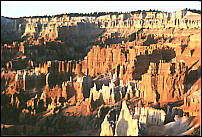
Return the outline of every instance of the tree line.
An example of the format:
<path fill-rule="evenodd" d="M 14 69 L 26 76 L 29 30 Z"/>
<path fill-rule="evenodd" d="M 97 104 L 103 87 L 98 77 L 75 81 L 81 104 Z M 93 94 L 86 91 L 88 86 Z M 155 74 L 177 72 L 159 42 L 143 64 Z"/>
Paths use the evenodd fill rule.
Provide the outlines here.
<path fill-rule="evenodd" d="M 20 18 L 33 18 L 48 17 L 63 17 L 61 16 L 66 15 L 72 17 L 79 17 L 84 16 L 97 17 L 107 15 L 113 15 L 128 14 L 138 14 L 142 12 L 162 12 L 164 11 L 160 11 L 155 9 L 152 10 L 152 9 L 148 10 L 138 10 L 134 11 L 120 12 L 115 12 L 117 11 L 113 12 L 99 12 L 83 13 L 66 13 L 54 15 L 50 16 L 52 15 L 37 16 L 33 16 L 23 17 Z"/>
<path fill-rule="evenodd" d="M 189 11 L 195 13 L 201 14 L 201 10 L 192 9 L 188 8 L 190 9 L 186 8 L 182 10 Z"/>
<path fill-rule="evenodd" d="M 79 17 L 83 16 L 96 17 L 107 15 L 113 15 L 128 14 L 140 14 L 141 12 L 145 13 L 146 12 L 164 12 L 166 11 L 162 11 L 157 9 L 151 9 L 147 10 L 138 10 L 134 11 L 120 12 L 99 12 L 83 13 L 66 13 L 54 15 L 50 15 L 36 16 L 26 16 L 28 17 L 24 16 L 19 18 L 42 18 L 42 17 L 44 18 L 49 17 L 47 18 L 58 17 L 63 17 L 61 16 L 66 15 L 72 17 Z M 201 10 L 191 9 L 186 8 L 182 10 L 187 11 L 189 11 L 194 13 L 198 13 L 201 14 Z M 13 19 L 17 19 L 18 18 L 14 18 L 6 17 L 7 18 Z"/>

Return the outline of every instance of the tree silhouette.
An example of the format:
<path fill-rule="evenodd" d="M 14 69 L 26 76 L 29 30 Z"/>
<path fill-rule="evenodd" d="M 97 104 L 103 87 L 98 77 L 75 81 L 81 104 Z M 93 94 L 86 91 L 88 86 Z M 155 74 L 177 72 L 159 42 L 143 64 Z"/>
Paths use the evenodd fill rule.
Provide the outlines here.
<path fill-rule="evenodd" d="M 190 9 L 186 8 L 182 10 L 187 11 L 189 11 L 194 13 L 198 13 L 201 14 L 201 10 L 192 9 L 188 8 Z"/>

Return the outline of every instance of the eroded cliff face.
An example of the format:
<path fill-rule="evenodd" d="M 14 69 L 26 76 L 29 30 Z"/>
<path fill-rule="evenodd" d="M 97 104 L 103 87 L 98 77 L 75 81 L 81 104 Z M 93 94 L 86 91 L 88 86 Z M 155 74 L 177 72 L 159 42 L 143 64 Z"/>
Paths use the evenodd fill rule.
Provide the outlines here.
<path fill-rule="evenodd" d="M 72 130 L 72 128 L 84 130 L 95 129 L 101 128 L 101 132 L 95 134 L 100 135 L 138 135 L 141 131 L 143 127 L 137 124 L 150 125 L 154 123 L 161 126 L 170 122 L 176 117 L 186 116 L 187 117 L 200 115 L 200 111 L 199 107 L 201 100 L 197 98 L 201 91 L 199 82 L 201 75 L 201 36 L 200 14 L 196 14 L 183 11 L 173 13 L 147 12 L 136 14 L 107 15 L 98 17 L 72 17 L 65 15 L 58 17 L 50 17 L 10 19 L 1 16 L 2 23 L 1 66 L 1 81 L 2 111 L 3 115 L 8 113 L 8 117 L 3 117 L 3 122 L 6 124 L 8 119 L 23 124 L 24 120 L 29 125 L 34 122 L 38 128 L 32 128 L 30 132 L 37 135 L 42 132 L 49 134 L 61 132 L 63 135 Z M 128 122 L 128 128 L 119 128 L 127 125 L 121 121 Z M 65 129 L 63 125 L 72 125 Z M 118 122 L 116 126 L 111 123 Z M 153 108 L 164 109 L 161 111 Z M 129 110 L 126 104 L 130 104 Z M 132 111 L 136 115 L 130 115 Z M 49 128 L 44 129 L 48 124 Z M 119 115 L 119 119 L 115 116 Z M 135 120 L 139 119 L 139 123 Z"/>
<path fill-rule="evenodd" d="M 30 45 L 43 45 L 40 49 L 47 45 L 43 52 L 46 52 L 53 55 L 55 51 L 59 55 L 58 59 L 62 60 L 69 59 L 82 59 L 86 55 L 89 50 L 94 44 L 98 44 L 102 47 L 106 44 L 117 44 L 127 40 L 129 36 L 131 40 L 135 38 L 136 39 L 135 43 L 138 45 L 148 45 L 148 43 L 155 44 L 162 32 L 155 34 L 158 38 L 153 34 L 149 35 L 142 30 L 148 30 L 158 32 L 161 30 L 170 30 L 171 37 L 174 35 L 172 30 L 176 28 L 177 29 L 200 29 L 200 15 L 184 11 L 178 11 L 180 12 L 172 13 L 145 12 L 133 14 L 109 15 L 101 16 L 96 18 L 94 17 L 72 17 L 65 15 L 59 17 L 55 16 L 49 17 L 27 18 L 12 19 L 3 17 L 1 17 L 2 27 L 1 31 L 2 39 L 2 44 L 10 42 L 12 50 L 15 46 L 19 47 L 19 51 L 25 52 L 28 54 L 25 56 L 33 56 L 34 52 L 37 56 L 41 56 L 40 51 L 36 51 L 36 47 L 30 54 L 24 47 Z M 143 43 L 139 41 L 147 34 L 146 38 Z M 47 61 L 48 60 L 52 60 L 57 57 L 48 57 Z M 58 45 L 54 48 L 46 48 L 53 45 Z M 18 42 L 12 43 L 13 40 L 19 40 Z M 70 54 L 67 57 L 66 53 Z M 38 60 L 44 60 L 43 58 Z"/>
<path fill-rule="evenodd" d="M 107 32 L 117 32 L 121 34 L 121 37 L 129 35 L 137 29 L 146 28 L 157 28 L 161 29 L 174 28 L 184 29 L 189 28 L 189 29 L 194 28 L 200 28 L 200 14 L 192 13 L 188 11 L 179 11 L 174 13 L 144 12 L 133 14 L 110 15 L 106 15 L 95 18 L 96 17 L 90 17 L 86 16 L 82 17 L 73 17 L 65 15 L 58 17 L 57 16 L 49 17 L 28 18 L 12 19 L 1 17 L 3 27 L 1 28 L 10 29 L 8 31 L 18 32 L 22 32 L 21 35 L 23 37 L 28 35 L 32 35 L 36 36 L 36 40 L 39 37 L 43 38 L 47 41 L 58 39 L 60 31 L 66 28 L 70 29 L 71 27 L 78 26 L 80 27 L 84 33 L 86 28 L 89 32 L 93 28 L 93 24 L 101 28 L 105 28 Z M 95 31 L 93 31 L 88 34 L 89 36 L 95 34 Z M 3 30 L 3 34 L 6 34 L 6 31 Z M 75 33 L 79 34 L 79 29 Z M 4 36 L 8 37 L 9 35 Z"/>
<path fill-rule="evenodd" d="M 20 40 L 22 35 L 25 33 L 25 29 L 26 21 L 22 19 L 11 19 L 6 17 L 2 17 L 1 15 L 1 42 L 4 43 L 8 41 L 8 42 L 17 41 L 15 40 Z"/>

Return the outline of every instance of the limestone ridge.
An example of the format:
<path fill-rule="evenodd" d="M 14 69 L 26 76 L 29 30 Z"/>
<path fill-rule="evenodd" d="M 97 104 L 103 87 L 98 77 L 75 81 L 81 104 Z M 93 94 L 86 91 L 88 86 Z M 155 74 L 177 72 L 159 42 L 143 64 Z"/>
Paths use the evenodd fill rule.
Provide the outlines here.
<path fill-rule="evenodd" d="M 200 28 L 200 21 L 197 17 L 201 15 L 197 14 L 194 14 L 188 11 L 177 11 L 179 12 L 172 13 L 144 12 L 132 14 L 110 15 L 106 15 L 98 17 L 72 17 L 65 15 L 61 17 L 47 17 L 33 18 L 29 18 L 9 19 L 1 16 L 1 22 L 3 30 L 1 30 L 1 33 L 5 38 L 8 37 L 9 32 L 17 32 L 17 36 L 23 37 L 28 35 L 32 36 L 36 36 L 36 39 L 44 38 L 45 41 L 51 41 L 56 39 L 59 37 L 60 29 L 64 27 L 69 28 L 75 26 L 79 26 L 79 24 L 87 24 L 85 23 L 96 24 L 100 28 L 104 28 L 108 30 L 114 29 L 118 29 L 122 36 L 126 35 L 124 31 L 120 29 L 124 28 L 127 31 L 135 29 L 146 28 L 157 28 L 161 29 L 172 28 Z"/>

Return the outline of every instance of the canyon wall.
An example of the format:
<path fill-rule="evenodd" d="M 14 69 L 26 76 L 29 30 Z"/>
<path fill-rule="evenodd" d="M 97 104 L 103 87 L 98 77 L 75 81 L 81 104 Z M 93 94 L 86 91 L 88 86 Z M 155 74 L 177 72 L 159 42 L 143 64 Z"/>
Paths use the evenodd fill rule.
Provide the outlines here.
<path fill-rule="evenodd" d="M 110 15 L 106 15 L 98 17 L 72 17 L 65 15 L 60 16 L 12 19 L 11 18 L 1 17 L 1 32 L 2 36 L 1 49 L 1 83 L 2 109 L 4 116 L 7 112 L 9 118 L 22 124 L 27 118 L 31 119 L 37 118 L 36 125 L 40 126 L 45 125 L 47 117 L 53 117 L 52 128 L 59 129 L 58 123 L 62 123 L 61 121 L 57 122 L 58 117 L 68 116 L 68 121 L 74 116 L 83 118 L 93 116 L 104 106 L 110 107 L 121 106 L 125 110 L 120 109 L 121 112 L 119 116 L 118 123 L 125 121 L 131 124 L 127 132 L 124 128 L 125 124 L 119 124 L 121 127 L 111 127 L 111 123 L 108 121 L 109 117 L 105 115 L 104 111 L 99 112 L 102 115 L 98 122 L 102 128 L 101 135 L 122 135 L 122 128 L 124 131 L 124 135 L 139 135 L 137 124 L 149 124 L 154 123 L 159 126 L 166 122 L 172 121 L 176 114 L 187 116 L 198 116 L 200 113 L 199 105 L 201 100 L 196 97 L 200 96 L 201 56 L 200 49 L 201 51 L 201 15 L 184 11 L 180 11 L 175 13 L 155 12 L 144 12 L 132 14 Z M 156 110 L 150 107 L 164 108 L 169 104 L 173 104 L 172 108 L 166 112 L 166 117 L 164 111 Z M 131 103 L 136 106 L 133 111 L 135 115 L 131 115 L 125 103 Z M 8 120 L 5 116 L 3 121 Z M 135 120 L 139 119 L 139 123 Z M 111 132 L 104 132 L 107 130 Z"/>
<path fill-rule="evenodd" d="M 138 29 L 145 28 L 151 29 L 152 28 L 164 29 L 171 28 L 177 28 L 182 29 L 190 28 L 188 29 L 195 28 L 201 28 L 200 18 L 200 14 L 192 13 L 188 11 L 179 11 L 174 13 L 148 12 L 144 12 L 132 14 L 110 15 L 106 15 L 95 18 L 96 17 L 90 17 L 86 16 L 80 17 L 74 17 L 63 15 L 59 17 L 55 16 L 51 17 L 46 17 L 26 18 L 26 17 L 18 19 L 12 19 L 1 17 L 3 30 L 1 32 L 3 37 L 8 37 L 11 31 L 17 33 L 20 37 L 28 36 L 32 36 L 33 39 L 43 38 L 45 42 L 46 41 L 52 41 L 58 39 L 63 38 L 68 36 L 68 31 L 72 29 L 73 34 L 78 35 L 82 35 L 88 31 L 88 38 L 96 34 L 96 31 L 91 31 L 93 28 L 97 30 L 97 34 L 100 34 L 102 29 L 106 30 L 106 32 L 116 32 L 120 33 L 122 37 L 130 34 Z M 67 36 L 64 36 L 63 33 L 67 33 Z"/>

